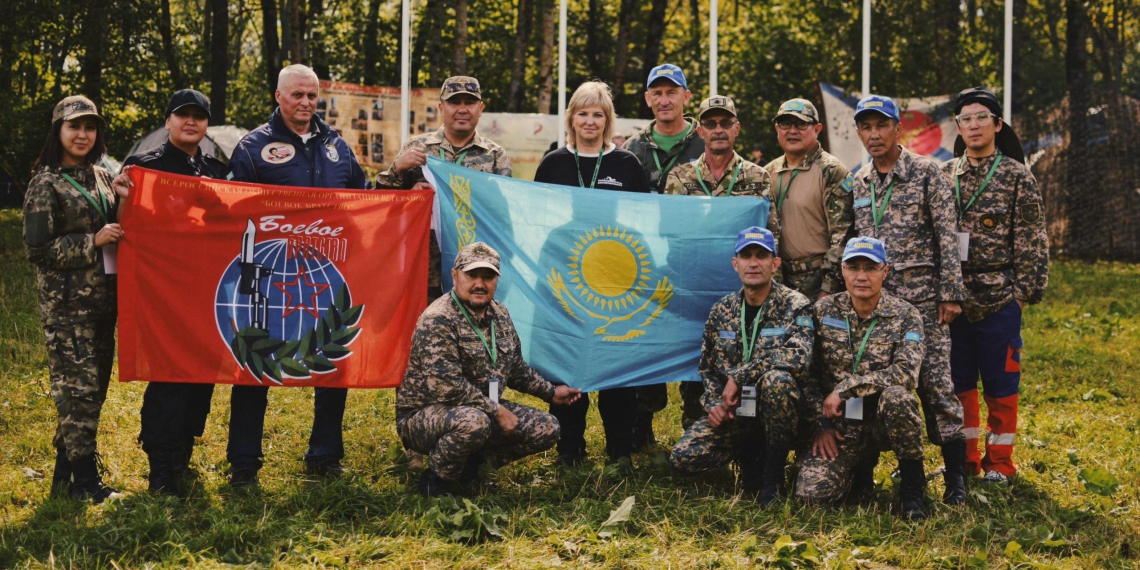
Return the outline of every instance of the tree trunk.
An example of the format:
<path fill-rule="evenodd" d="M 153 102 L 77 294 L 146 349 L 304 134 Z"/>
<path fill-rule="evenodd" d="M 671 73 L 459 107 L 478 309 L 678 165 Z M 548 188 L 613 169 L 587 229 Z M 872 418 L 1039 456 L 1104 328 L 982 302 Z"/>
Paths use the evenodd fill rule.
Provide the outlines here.
<path fill-rule="evenodd" d="M 104 55 L 104 39 L 106 35 L 106 8 L 95 4 L 90 4 L 83 22 L 82 34 L 85 49 L 81 61 L 81 65 L 83 81 L 83 93 L 95 103 L 98 108 L 102 109 L 102 70 Z"/>
<path fill-rule="evenodd" d="M 668 4 L 668 0 L 653 0 L 647 28 L 642 77 L 647 78 L 654 67 L 659 64 L 662 42 L 665 30 L 665 17 Z M 644 101 L 644 97 L 639 97 L 640 117 L 645 118 L 652 118 L 652 112 Z"/>
<path fill-rule="evenodd" d="M 165 58 L 173 87 L 176 90 L 184 88 L 186 85 L 179 66 L 172 37 L 171 15 L 170 6 L 170 0 L 161 0 L 161 12 L 158 24 L 160 34 L 164 51 Z"/>
<path fill-rule="evenodd" d="M 601 24 L 601 11 L 599 5 L 599 0 L 589 0 L 588 4 L 587 19 L 586 41 L 587 61 L 591 77 L 602 77 L 602 49 L 599 43 L 599 35 Z"/>
<path fill-rule="evenodd" d="M 511 77 L 508 95 L 507 112 L 520 112 L 525 105 L 525 85 L 527 61 L 527 49 L 531 34 L 534 8 L 532 0 L 518 0 L 516 32 L 512 63 Z"/>
<path fill-rule="evenodd" d="M 549 114 L 551 110 L 551 103 L 553 87 L 553 57 L 555 36 L 554 25 L 558 5 L 556 0 L 544 0 L 541 23 L 542 33 L 542 43 L 539 54 L 539 89 L 537 97 L 537 112 L 543 114 Z"/>
<path fill-rule="evenodd" d="M 379 85 L 379 70 L 378 65 L 380 56 L 379 29 L 379 11 L 381 3 L 386 0 L 370 0 L 368 4 L 368 10 L 364 29 L 363 42 L 363 68 L 361 80 L 366 85 Z"/>
<path fill-rule="evenodd" d="M 263 43 L 262 50 L 271 110 L 277 104 L 273 95 L 276 89 L 278 74 L 281 68 L 281 61 L 280 56 L 281 52 L 278 38 L 277 19 L 277 7 L 276 0 L 261 0 L 263 33 Z"/>
<path fill-rule="evenodd" d="M 229 57 L 229 19 L 228 0 L 208 0 L 212 6 L 212 22 L 210 51 L 211 75 L 210 81 L 211 85 L 210 95 L 211 103 L 211 123 L 220 125 L 226 123 L 226 99 L 228 83 Z"/>
<path fill-rule="evenodd" d="M 638 5 L 637 0 L 621 0 L 621 4 L 614 64 L 613 88 L 616 110 L 619 115 L 624 114 L 625 89 L 625 79 L 630 57 L 630 45 L 633 19 L 636 14 Z"/>
<path fill-rule="evenodd" d="M 422 66 L 423 55 L 427 45 L 428 35 L 432 25 L 433 12 L 428 5 L 421 13 L 421 16 L 414 31 L 414 42 L 410 59 L 410 82 L 413 87 L 419 83 L 418 78 L 420 70 Z"/>
<path fill-rule="evenodd" d="M 288 59 L 290 64 L 298 62 L 291 58 L 294 50 L 294 21 L 293 14 L 296 8 L 296 2 L 300 0 L 280 0 L 280 11 L 279 15 L 281 28 L 281 49 L 282 65 Z"/>
<path fill-rule="evenodd" d="M 467 58 L 466 53 L 468 41 L 468 4 L 467 0 L 456 0 L 455 8 L 456 18 L 455 38 L 453 46 L 453 73 L 456 75 L 467 75 Z"/>
<path fill-rule="evenodd" d="M 309 64 L 320 79 L 326 80 L 331 78 L 329 66 L 327 62 L 327 55 L 318 24 L 323 16 L 325 8 L 323 0 L 310 0 L 306 24 L 310 37 L 306 44 L 308 53 L 307 55 Z"/>
<path fill-rule="evenodd" d="M 444 67 L 442 41 L 443 26 L 447 18 L 445 0 L 429 0 L 428 8 L 432 13 L 432 20 L 429 35 L 430 47 L 429 51 L 430 73 L 428 86 L 439 87 L 448 75 Z"/>
<path fill-rule="evenodd" d="M 1095 252 L 1092 236 L 1103 231 L 1098 219 L 1097 207 L 1101 201 L 1099 186 L 1089 179 L 1092 174 L 1086 166 L 1089 137 L 1087 111 L 1092 105 L 1089 83 L 1087 42 L 1088 38 L 1088 26 L 1086 8 L 1082 0 L 1066 0 L 1067 31 L 1065 61 L 1065 73 L 1069 100 L 1068 109 L 1068 127 L 1070 139 L 1066 163 L 1066 211 L 1068 219 L 1068 244 L 1071 253 L 1080 256 Z"/>

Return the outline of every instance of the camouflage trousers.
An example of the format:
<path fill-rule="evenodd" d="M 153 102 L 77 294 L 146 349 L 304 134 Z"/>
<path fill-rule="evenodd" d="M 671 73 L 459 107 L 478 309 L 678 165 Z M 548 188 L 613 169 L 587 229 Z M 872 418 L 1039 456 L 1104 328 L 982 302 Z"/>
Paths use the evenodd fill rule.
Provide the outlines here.
<path fill-rule="evenodd" d="M 923 459 L 922 425 L 918 401 L 911 392 L 900 386 L 895 386 L 885 390 L 880 394 L 877 410 L 873 418 L 862 421 L 852 421 L 841 418 L 833 420 L 835 427 L 845 440 L 838 440 L 838 458 L 829 461 L 821 456 L 813 456 L 810 449 L 799 458 L 800 468 L 796 485 L 795 496 L 801 500 L 817 502 L 833 502 L 842 499 L 849 489 L 856 466 L 862 458 L 878 453 L 884 449 L 894 451 L 898 460 Z"/>
<path fill-rule="evenodd" d="M 53 444 L 56 448 L 65 450 L 68 459 L 73 461 L 96 452 L 97 431 L 101 409 L 108 390 L 115 351 L 115 314 L 89 322 L 46 326 L 45 330 L 52 395 L 57 410 L 58 422 Z"/>
<path fill-rule="evenodd" d="M 510 434 L 504 434 L 495 421 L 484 412 L 473 407 L 436 404 L 423 408 L 413 415 L 397 422 L 397 432 L 407 448 L 428 456 L 428 466 L 443 479 L 453 481 L 458 480 L 470 454 L 481 452 L 488 464 L 496 468 L 521 458 L 549 449 L 557 443 L 560 432 L 558 421 L 554 416 L 531 407 L 503 400 L 499 403 L 517 416 L 518 424 Z"/>
<path fill-rule="evenodd" d="M 808 297 L 809 301 L 814 303 L 822 287 L 825 270 L 821 268 L 797 273 L 791 273 L 785 264 L 783 275 L 782 284 Z"/>
<path fill-rule="evenodd" d="M 675 471 L 684 475 L 693 475 L 725 465 L 733 460 L 745 460 L 755 454 L 762 454 L 767 447 L 789 449 L 795 441 L 796 428 L 799 423 L 802 395 L 792 376 L 782 371 L 770 371 L 762 377 L 757 400 L 757 418 L 746 418 L 738 416 L 717 428 L 712 428 L 706 416 L 689 426 L 672 450 L 670 456 L 670 464 Z"/>
<path fill-rule="evenodd" d="M 913 304 L 921 313 L 924 325 L 925 353 L 919 376 L 917 391 L 925 419 L 927 434 L 932 443 L 939 446 L 951 441 L 965 439 L 962 432 L 963 422 L 963 406 L 955 394 L 951 375 L 950 362 L 951 342 L 948 324 L 938 324 L 938 304 L 935 300 Z"/>

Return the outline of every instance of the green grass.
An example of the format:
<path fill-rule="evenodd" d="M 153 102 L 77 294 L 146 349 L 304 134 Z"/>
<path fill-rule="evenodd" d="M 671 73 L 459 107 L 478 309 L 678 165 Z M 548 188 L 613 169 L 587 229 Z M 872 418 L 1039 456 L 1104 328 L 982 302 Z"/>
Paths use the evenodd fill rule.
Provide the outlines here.
<path fill-rule="evenodd" d="M 877 476 L 885 481 L 873 505 L 822 508 L 791 502 L 765 512 L 733 493 L 733 476 L 727 469 L 696 481 L 670 477 L 663 455 L 681 433 L 676 405 L 656 417 L 659 448 L 635 458 L 636 470 L 625 478 L 596 464 L 564 473 L 555 467 L 550 452 L 510 466 L 492 475 L 499 488 L 470 497 L 486 521 L 497 522 L 502 536 L 471 544 L 451 538 L 452 530 L 475 527 L 471 517 L 438 522 L 457 506 L 424 500 L 415 493 L 417 475 L 406 468 L 394 429 L 392 391 L 353 391 L 344 429 L 351 475 L 331 483 L 303 476 L 301 459 L 312 414 L 310 390 L 271 390 L 261 490 L 235 493 L 226 482 L 225 451 L 229 388 L 217 389 L 207 430 L 194 458 L 199 482 L 188 499 L 155 498 L 145 492 L 146 459 L 136 442 L 143 385 L 114 383 L 105 407 L 98 441 L 113 483 L 131 495 L 114 506 L 98 507 L 65 499 L 48 499 L 48 481 L 27 477 L 25 468 L 50 476 L 55 415 L 49 392 L 41 327 L 36 314 L 32 267 L 23 259 L 19 212 L 0 212 L 0 568 L 365 567 L 450 568 L 514 567 L 731 568 L 751 566 L 810 567 L 814 558 L 827 568 L 1004 568 L 1009 567 L 1134 568 L 1140 565 L 1140 509 L 1135 482 L 1140 481 L 1136 370 L 1140 363 L 1140 266 L 1056 262 L 1046 303 L 1027 310 L 1020 433 L 1015 457 L 1022 471 L 1013 487 L 975 489 L 968 508 L 948 508 L 932 501 L 934 516 L 920 523 L 904 523 L 892 515 L 891 459 L 881 462 Z M 1116 493 L 1106 497 L 1089 491 L 1079 475 L 1082 469 L 1103 469 L 1122 482 Z M 628 497 L 636 497 L 628 522 L 601 528 L 611 512 Z M 593 458 L 602 456 L 602 436 L 596 412 L 592 412 L 589 446 Z M 928 471 L 940 465 L 938 450 L 928 447 Z M 940 479 L 930 485 L 931 498 L 942 493 Z M 784 534 L 796 542 L 776 544 Z"/>

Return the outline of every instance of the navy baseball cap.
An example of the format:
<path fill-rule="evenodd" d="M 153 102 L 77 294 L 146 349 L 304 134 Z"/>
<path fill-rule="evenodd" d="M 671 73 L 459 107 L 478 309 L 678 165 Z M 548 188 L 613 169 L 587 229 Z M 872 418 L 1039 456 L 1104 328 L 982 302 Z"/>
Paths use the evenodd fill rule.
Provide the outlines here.
<path fill-rule="evenodd" d="M 662 64 L 652 69 L 650 73 L 646 84 L 647 89 L 653 84 L 655 80 L 663 78 L 671 81 L 683 88 L 687 89 L 687 83 L 683 72 L 680 67 L 672 64 Z"/>
<path fill-rule="evenodd" d="M 877 263 L 887 263 L 887 255 L 883 242 L 877 239 L 869 237 L 857 237 L 848 241 L 841 260 L 844 262 L 857 257 L 865 257 Z"/>
<path fill-rule="evenodd" d="M 738 253 L 750 245 L 758 245 L 776 255 L 776 248 L 775 239 L 773 235 L 769 230 L 755 226 L 743 230 L 739 234 L 736 243 L 735 251 Z"/>
<path fill-rule="evenodd" d="M 871 95 L 860 100 L 857 105 L 855 115 L 855 120 L 858 121 L 861 115 L 872 112 L 876 112 L 895 120 L 901 122 L 899 110 L 895 102 L 889 97 L 875 95 Z"/>
<path fill-rule="evenodd" d="M 168 116 L 180 109 L 189 106 L 195 106 L 199 107 L 205 112 L 207 119 L 211 119 L 210 108 L 210 103 L 206 96 L 200 92 L 192 89 L 183 89 L 174 93 L 169 102 L 167 107 L 166 114 Z"/>

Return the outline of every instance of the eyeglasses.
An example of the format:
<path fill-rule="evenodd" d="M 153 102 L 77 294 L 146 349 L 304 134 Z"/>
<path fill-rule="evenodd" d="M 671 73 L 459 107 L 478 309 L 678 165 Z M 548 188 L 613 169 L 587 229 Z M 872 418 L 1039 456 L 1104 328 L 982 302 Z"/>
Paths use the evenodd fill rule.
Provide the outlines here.
<path fill-rule="evenodd" d="M 863 273 L 869 276 L 873 275 L 885 269 L 886 265 L 885 264 L 873 265 L 868 264 L 864 265 L 858 264 L 850 264 L 844 263 L 842 266 L 843 271 L 856 275 Z"/>
<path fill-rule="evenodd" d="M 724 129 L 727 130 L 733 127 L 738 121 L 734 118 L 725 118 L 718 121 L 716 120 L 704 120 L 700 122 L 702 127 L 708 130 L 714 130 L 719 126 Z"/>
<path fill-rule="evenodd" d="M 981 126 L 989 125 L 994 120 L 994 114 L 987 112 L 979 112 L 974 114 L 965 114 L 957 115 L 955 118 L 959 125 L 970 125 L 975 123 Z"/>
<path fill-rule="evenodd" d="M 789 120 L 776 121 L 777 127 L 781 130 L 786 131 L 790 130 L 794 126 L 797 131 L 804 131 L 808 129 L 816 123 L 812 122 L 811 123 L 800 120 L 791 121 Z"/>

